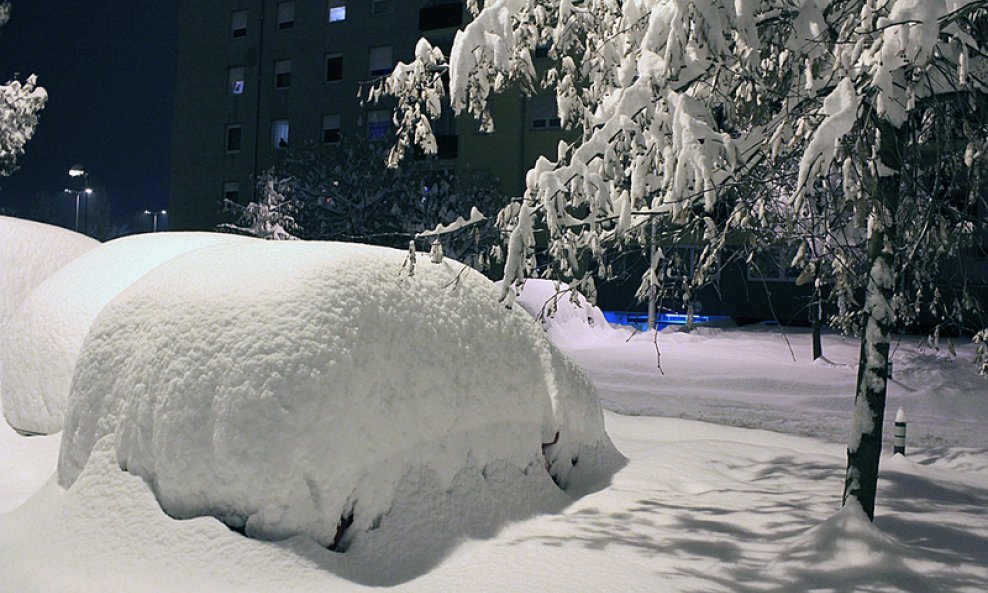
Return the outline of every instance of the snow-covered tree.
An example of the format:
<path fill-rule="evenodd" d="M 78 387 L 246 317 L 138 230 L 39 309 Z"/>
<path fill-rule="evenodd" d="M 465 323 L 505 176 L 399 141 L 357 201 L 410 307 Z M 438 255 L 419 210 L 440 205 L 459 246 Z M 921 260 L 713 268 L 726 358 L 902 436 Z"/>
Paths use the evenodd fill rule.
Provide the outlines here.
<path fill-rule="evenodd" d="M 243 205 L 226 199 L 224 203 L 225 209 L 234 212 L 238 219 L 236 223 L 224 223 L 219 225 L 220 229 L 270 240 L 297 240 L 300 229 L 294 218 L 299 204 L 289 196 L 293 191 L 292 179 L 277 178 L 270 172 L 263 175 L 258 183 L 260 194 L 260 200 Z"/>
<path fill-rule="evenodd" d="M 498 212 L 508 199 L 499 191 L 497 179 L 479 172 L 457 172 L 441 168 L 435 159 L 409 160 L 389 169 L 384 163 L 388 148 L 387 144 L 344 135 L 336 148 L 330 151 L 308 149 L 290 150 L 271 172 L 276 179 L 289 180 L 290 196 L 298 204 L 296 219 L 302 229 L 299 236 L 306 239 L 352 241 L 403 248 L 420 234 L 445 226 L 444 232 L 419 238 L 420 247 L 427 247 L 438 235 L 446 254 L 480 269 L 487 269 L 489 248 L 500 240 L 492 222 L 474 217 L 474 224 L 449 226 L 459 218 L 469 218 L 474 205 L 484 212 Z"/>
<path fill-rule="evenodd" d="M 32 137 L 38 122 L 38 114 L 47 100 L 47 92 L 36 84 L 36 76 L 32 75 L 22 82 L 14 80 L 0 86 L 0 175 L 8 175 L 16 169 L 16 160 L 24 151 L 24 146 Z M 10 4 L 3 1 L 0 5 L 0 26 L 6 24 L 10 17 Z"/>
<path fill-rule="evenodd" d="M 579 141 L 560 145 L 555 159 L 540 158 L 528 174 L 525 197 L 502 212 L 499 222 L 509 234 L 504 290 L 533 272 L 534 228 L 544 226 L 548 232 L 549 274 L 569 278 L 586 293 L 593 294 L 593 273 L 602 271 L 610 244 L 648 244 L 656 225 L 674 237 L 703 247 L 690 283 L 702 284 L 729 241 L 757 249 L 781 228 L 783 242 L 803 233 L 793 265 L 831 279 L 847 325 L 861 330 L 861 355 L 844 499 L 856 499 L 873 518 L 891 331 L 926 307 L 942 311 L 935 285 L 944 272 L 943 266 L 977 230 L 967 214 L 979 198 L 981 164 L 988 147 L 985 116 L 988 15 L 986 0 L 489 0 L 455 38 L 450 57 L 420 40 L 413 64 L 399 64 L 379 91 L 397 96 L 395 161 L 415 141 L 427 151 L 435 149 L 429 120 L 440 113 L 444 93 L 455 113 L 470 112 L 486 129 L 494 125 L 488 107 L 491 95 L 514 85 L 528 91 L 540 84 L 555 91 L 562 122 L 583 131 Z M 551 45 L 552 66 L 539 81 L 531 57 L 537 45 Z M 664 259 L 659 248 L 644 281 L 655 285 Z"/>

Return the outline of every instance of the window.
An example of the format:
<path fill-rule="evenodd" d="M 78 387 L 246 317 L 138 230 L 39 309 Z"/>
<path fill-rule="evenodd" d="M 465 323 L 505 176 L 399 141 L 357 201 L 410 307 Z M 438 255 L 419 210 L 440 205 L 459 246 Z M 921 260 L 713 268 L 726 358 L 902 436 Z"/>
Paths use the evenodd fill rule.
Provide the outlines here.
<path fill-rule="evenodd" d="M 387 138 L 391 130 L 392 120 L 392 115 L 390 110 L 373 110 L 368 112 L 367 121 L 367 136 L 369 140 L 382 140 Z"/>
<path fill-rule="evenodd" d="M 556 98 L 553 94 L 546 96 L 538 96 L 529 98 L 528 102 L 530 125 L 532 129 L 557 129 L 561 127 L 561 122 L 558 114 Z"/>
<path fill-rule="evenodd" d="M 796 253 L 796 249 L 784 247 L 771 247 L 754 253 L 748 265 L 747 277 L 749 281 L 793 282 L 800 276 L 800 270 L 790 267 L 790 264 Z"/>
<path fill-rule="evenodd" d="M 369 67 L 370 75 L 375 76 L 380 76 L 390 74 L 394 67 L 393 60 L 393 53 L 392 46 L 370 47 L 369 58 Z"/>
<path fill-rule="evenodd" d="M 238 152 L 241 150 L 242 140 L 242 127 L 239 125 L 228 125 L 226 129 L 226 152 Z"/>
<path fill-rule="evenodd" d="M 346 3 L 342 0 L 329 0 L 328 7 L 328 22 L 332 23 L 345 21 L 346 17 Z"/>
<path fill-rule="evenodd" d="M 372 0 L 372 15 L 378 15 L 391 14 L 394 10 L 394 0 Z"/>
<path fill-rule="evenodd" d="M 291 29 L 294 25 L 295 9 L 295 3 L 290 1 L 277 4 L 277 19 L 278 29 L 281 30 Z"/>
<path fill-rule="evenodd" d="M 275 62 L 274 66 L 275 72 L 275 88 L 280 89 L 285 89 L 291 86 L 292 60 L 280 60 Z"/>
<path fill-rule="evenodd" d="M 242 38 L 247 36 L 247 18 L 248 14 L 246 10 L 239 10 L 233 12 L 231 16 L 231 34 L 232 38 Z"/>
<path fill-rule="evenodd" d="M 340 116 L 335 114 L 331 115 L 325 115 L 322 119 L 322 140 L 323 144 L 334 144 L 340 142 Z"/>
<path fill-rule="evenodd" d="M 272 123 L 272 144 L 274 149 L 286 149 L 289 145 L 289 133 L 290 129 L 288 120 L 274 120 Z"/>
<path fill-rule="evenodd" d="M 459 27 L 463 21 L 463 2 L 452 2 L 421 8 L 419 15 L 419 30 L 425 31 L 444 28 Z"/>
<path fill-rule="evenodd" d="M 240 196 L 239 183 L 235 181 L 227 181 L 223 183 L 223 196 L 224 200 L 228 200 L 234 202 L 238 202 Z"/>
<path fill-rule="evenodd" d="M 326 81 L 329 82 L 341 81 L 343 77 L 343 58 L 342 54 L 331 54 L 326 56 Z"/>
<path fill-rule="evenodd" d="M 228 84 L 228 93 L 231 95 L 240 95 L 244 93 L 245 87 L 245 67 L 229 67 Z"/>

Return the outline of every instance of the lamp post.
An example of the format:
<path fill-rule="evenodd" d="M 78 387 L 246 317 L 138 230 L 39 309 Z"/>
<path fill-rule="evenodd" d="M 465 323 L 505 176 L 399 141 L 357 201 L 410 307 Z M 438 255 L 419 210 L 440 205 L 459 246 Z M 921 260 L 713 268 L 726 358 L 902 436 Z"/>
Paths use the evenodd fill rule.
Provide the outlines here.
<path fill-rule="evenodd" d="M 75 210 L 75 230 L 79 232 L 80 203 L 82 194 L 86 194 L 87 197 L 93 193 L 92 189 L 88 187 L 88 173 L 83 169 L 81 165 L 73 165 L 69 170 L 69 176 L 73 178 L 79 177 L 83 177 L 83 189 L 79 190 L 65 189 L 64 193 L 74 194 L 76 199 Z M 88 209 L 88 199 L 87 201 L 87 211 Z"/>
<path fill-rule="evenodd" d="M 152 232 L 157 232 L 158 217 L 167 215 L 167 210 L 153 211 L 145 210 L 144 214 L 152 217 L 153 228 Z"/>

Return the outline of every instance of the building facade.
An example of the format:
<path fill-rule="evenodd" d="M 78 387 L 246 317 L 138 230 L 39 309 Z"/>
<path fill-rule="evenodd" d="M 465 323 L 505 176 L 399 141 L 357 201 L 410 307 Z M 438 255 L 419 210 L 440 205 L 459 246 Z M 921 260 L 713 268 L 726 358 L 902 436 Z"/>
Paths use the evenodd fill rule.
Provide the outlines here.
<path fill-rule="evenodd" d="M 222 220 L 221 203 L 224 198 L 244 203 L 255 197 L 255 179 L 275 164 L 286 148 L 309 146 L 332 151 L 342 134 L 358 134 L 385 142 L 391 128 L 391 103 L 363 104 L 360 91 L 371 81 L 390 72 L 397 61 L 411 61 L 417 41 L 423 36 L 448 51 L 457 30 L 470 19 L 463 2 L 444 0 L 226 0 L 216 2 L 181 0 L 169 207 L 171 229 L 211 229 Z M 445 117 L 435 124 L 440 150 L 437 166 L 460 171 L 468 169 L 488 171 L 500 179 L 505 193 L 518 196 L 524 189 L 524 175 L 540 154 L 554 154 L 562 136 L 553 96 L 525 97 L 520 93 L 505 93 L 493 102 L 496 130 L 488 134 L 478 132 L 478 124 L 468 117 Z"/>

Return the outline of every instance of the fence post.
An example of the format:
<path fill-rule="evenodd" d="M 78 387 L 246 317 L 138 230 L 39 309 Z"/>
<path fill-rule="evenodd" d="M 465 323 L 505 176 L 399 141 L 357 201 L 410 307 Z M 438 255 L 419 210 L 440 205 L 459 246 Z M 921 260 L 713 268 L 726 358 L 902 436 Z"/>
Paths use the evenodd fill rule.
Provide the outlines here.
<path fill-rule="evenodd" d="M 907 420 L 903 410 L 900 406 L 896 415 L 894 425 L 893 454 L 898 454 L 905 455 L 906 429 Z"/>

